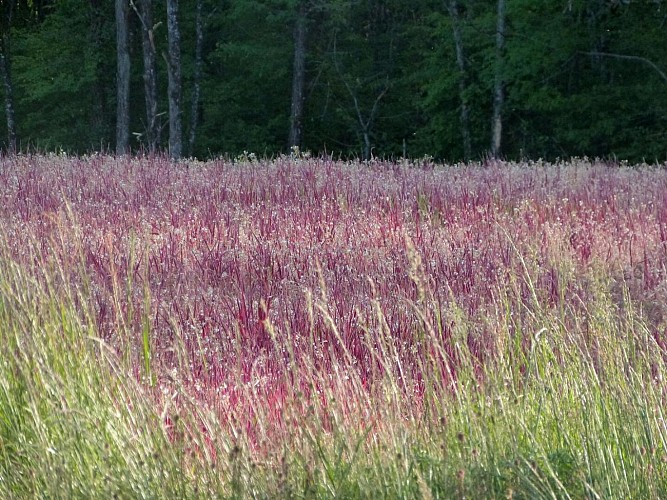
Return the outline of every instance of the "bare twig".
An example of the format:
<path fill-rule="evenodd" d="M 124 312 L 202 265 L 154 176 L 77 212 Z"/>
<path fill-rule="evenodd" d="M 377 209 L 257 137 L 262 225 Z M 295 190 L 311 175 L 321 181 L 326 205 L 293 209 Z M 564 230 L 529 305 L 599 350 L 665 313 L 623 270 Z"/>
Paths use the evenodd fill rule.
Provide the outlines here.
<path fill-rule="evenodd" d="M 606 57 L 624 60 L 628 60 L 633 61 L 640 62 L 649 66 L 661 77 L 661 79 L 667 83 L 667 74 L 660 69 L 655 63 L 648 59 L 640 56 L 628 55 L 595 51 L 587 52 L 580 51 L 579 53 L 585 55 L 597 57 Z"/>
<path fill-rule="evenodd" d="M 334 40 L 333 48 L 334 60 L 334 65 L 338 74 L 346 88 L 352 99 L 359 122 L 363 131 L 368 131 L 376 113 L 378 105 L 389 89 L 388 76 L 385 80 L 385 84 L 383 88 L 376 98 L 366 120 L 364 120 L 361 108 L 358 101 L 357 94 L 351 87 L 340 69 L 337 54 L 335 37 Z"/>

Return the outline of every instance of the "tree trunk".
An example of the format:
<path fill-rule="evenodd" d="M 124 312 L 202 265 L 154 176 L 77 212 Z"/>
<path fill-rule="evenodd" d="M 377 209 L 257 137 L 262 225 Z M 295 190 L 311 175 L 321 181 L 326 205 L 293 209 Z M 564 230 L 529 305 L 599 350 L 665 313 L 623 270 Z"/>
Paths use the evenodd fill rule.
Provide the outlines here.
<path fill-rule="evenodd" d="M 302 138 L 302 123 L 304 96 L 305 74 L 306 38 L 306 6 L 304 1 L 301 1 L 298 10 L 294 30 L 294 52 L 291 101 L 290 128 L 288 141 L 290 148 L 297 148 L 301 146 Z"/>
<path fill-rule="evenodd" d="M 159 140 L 159 125 L 157 119 L 158 112 L 157 91 L 156 50 L 154 40 L 154 33 L 153 10 L 152 0 L 141 0 L 140 5 L 140 14 L 142 26 L 142 46 L 144 70 L 143 74 L 146 114 L 146 142 L 149 153 L 153 154 L 157 151 Z"/>
<path fill-rule="evenodd" d="M 11 37 L 10 32 L 12 24 L 14 2 L 7 2 L 3 7 L 0 13 L 0 78 L 4 87 L 5 101 L 5 112 L 7 128 L 7 150 L 11 153 L 16 152 L 17 144 L 18 140 L 17 136 L 14 106 L 14 97 L 12 76 L 11 69 Z"/>
<path fill-rule="evenodd" d="M 492 131 L 491 150 L 491 156 L 496 159 L 501 152 L 502 136 L 502 114 L 504 101 L 503 60 L 504 56 L 505 34 L 505 0 L 497 0 L 497 7 L 496 46 L 496 61 L 493 98 Z"/>
<path fill-rule="evenodd" d="M 196 130 L 199 119 L 199 112 L 201 88 L 201 83 L 203 59 L 203 41 L 204 37 L 202 13 L 203 9 L 203 0 L 197 0 L 196 7 L 195 30 L 195 62 L 194 73 L 193 92 L 191 108 L 190 124 L 188 148 L 190 155 L 194 155 L 194 148 L 196 136 Z"/>
<path fill-rule="evenodd" d="M 371 159 L 372 152 L 372 148 L 371 143 L 369 130 L 365 129 L 363 131 L 364 146 L 363 153 L 363 159 L 367 161 Z"/>
<path fill-rule="evenodd" d="M 129 153 L 129 138 L 130 134 L 129 130 L 130 120 L 129 106 L 130 86 L 130 71 L 129 40 L 128 21 L 129 5 L 128 0 L 115 0 L 115 6 L 117 49 L 117 113 L 116 136 L 116 152 L 119 156 Z"/>
<path fill-rule="evenodd" d="M 464 160 L 467 161 L 471 158 L 472 153 L 469 120 L 470 109 L 466 93 L 468 85 L 468 77 L 462 36 L 460 23 L 459 8 L 458 0 L 449 0 L 447 6 L 452 22 L 453 36 L 455 44 L 455 49 L 457 64 L 460 73 L 459 80 L 459 97 L 461 102 L 460 117 L 460 121 L 463 144 Z"/>
<path fill-rule="evenodd" d="M 0 75 L 2 79 L 5 92 L 5 110 L 8 136 L 7 137 L 7 148 L 8 152 L 12 153 L 16 151 L 17 143 L 17 136 L 13 97 L 13 85 L 11 76 L 9 42 L 9 35 L 5 33 L 0 40 Z"/>
<path fill-rule="evenodd" d="M 170 157 L 174 160 L 179 159 L 182 155 L 182 135 L 181 112 L 181 95 L 182 91 L 181 76 L 180 47 L 180 36 L 178 20 L 178 0 L 167 0 L 168 55 L 168 87 L 169 109 L 169 151 Z"/>
<path fill-rule="evenodd" d="M 91 135 L 96 138 L 101 146 L 109 141 L 107 123 L 109 114 L 106 105 L 106 89 L 104 83 L 105 75 L 109 73 L 103 65 L 103 58 L 99 56 L 103 53 L 105 44 L 104 35 L 104 25 L 108 20 L 106 15 L 101 11 L 105 0 L 90 0 L 90 18 L 89 31 L 90 49 L 94 66 L 93 75 L 93 80 L 90 87 L 92 102 L 90 121 L 91 131 Z"/>

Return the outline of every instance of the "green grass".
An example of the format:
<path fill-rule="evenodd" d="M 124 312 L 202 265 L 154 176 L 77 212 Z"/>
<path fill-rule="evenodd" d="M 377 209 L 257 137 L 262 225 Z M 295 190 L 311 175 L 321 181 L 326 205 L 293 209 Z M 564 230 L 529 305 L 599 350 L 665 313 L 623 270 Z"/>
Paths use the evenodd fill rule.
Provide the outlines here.
<path fill-rule="evenodd" d="M 612 298 L 610 280 L 589 272 L 590 293 L 585 302 L 554 308 L 543 304 L 531 282 L 529 265 L 508 287 L 497 291 L 495 305 L 484 318 L 468 318 L 452 304 L 448 313 L 457 319 L 449 353 L 434 351 L 432 373 L 443 369 L 437 360 L 455 353 L 461 367 L 456 381 L 446 386 L 427 383 L 421 409 L 412 407 L 397 376 L 388 375 L 370 391 L 362 392 L 355 380 L 323 395 L 327 404 L 314 402 L 297 393 L 286 401 L 285 415 L 293 411 L 297 424 L 285 427 L 273 442 L 257 443 L 247 431 L 220 420 L 216 414 L 198 405 L 177 382 L 173 393 L 162 393 L 124 356 L 101 341 L 85 308 L 86 297 L 59 278 L 57 264 L 46 262 L 36 270 L 21 268 L 3 251 L 0 268 L 0 498 L 250 498 L 664 498 L 667 494 L 667 430 L 664 418 L 664 351 L 658 346 L 627 297 L 622 308 Z M 481 364 L 461 340 L 476 334 L 482 323 L 495 329 L 493 356 Z M 423 340 L 428 345 L 437 328 L 430 322 L 427 296 L 413 307 L 423 321 Z M 152 377 L 150 362 L 150 330 L 140 330 L 142 368 Z M 271 425 L 257 400 L 257 428 Z M 518 284 L 530 287 L 529 299 L 522 298 Z M 391 364 L 391 351 L 382 362 Z"/>

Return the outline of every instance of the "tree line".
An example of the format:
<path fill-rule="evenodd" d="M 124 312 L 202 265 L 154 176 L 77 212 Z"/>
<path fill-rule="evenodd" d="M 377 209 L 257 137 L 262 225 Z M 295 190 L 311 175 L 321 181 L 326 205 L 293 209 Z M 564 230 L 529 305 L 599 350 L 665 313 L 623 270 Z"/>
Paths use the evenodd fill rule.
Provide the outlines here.
<path fill-rule="evenodd" d="M 573 156 L 611 156 L 632 161 L 665 161 L 667 154 L 667 5 L 663 0 L 319 0 L 85 0 L 0 0 L 0 75 L 5 118 L 0 125 L 0 150 L 62 150 L 74 153 L 102 150 L 118 152 L 166 152 L 174 158 L 246 154 L 271 155 L 293 149 L 346 156 L 375 157 L 429 156 L 450 161 L 491 157 L 552 159 Z"/>

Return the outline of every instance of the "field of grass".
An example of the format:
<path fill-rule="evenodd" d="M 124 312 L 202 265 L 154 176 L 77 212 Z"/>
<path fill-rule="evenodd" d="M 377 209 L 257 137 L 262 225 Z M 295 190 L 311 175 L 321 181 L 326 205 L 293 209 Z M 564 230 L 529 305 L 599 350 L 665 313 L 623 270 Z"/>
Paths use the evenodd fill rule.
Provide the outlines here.
<path fill-rule="evenodd" d="M 170 162 L 163 158 L 0 156 L 0 498 L 667 498 L 667 424 L 665 420 L 667 335 L 667 169 L 613 166 L 583 160 L 555 165 L 538 163 L 441 166 L 428 163 L 350 163 L 286 157 L 271 161 Z"/>

